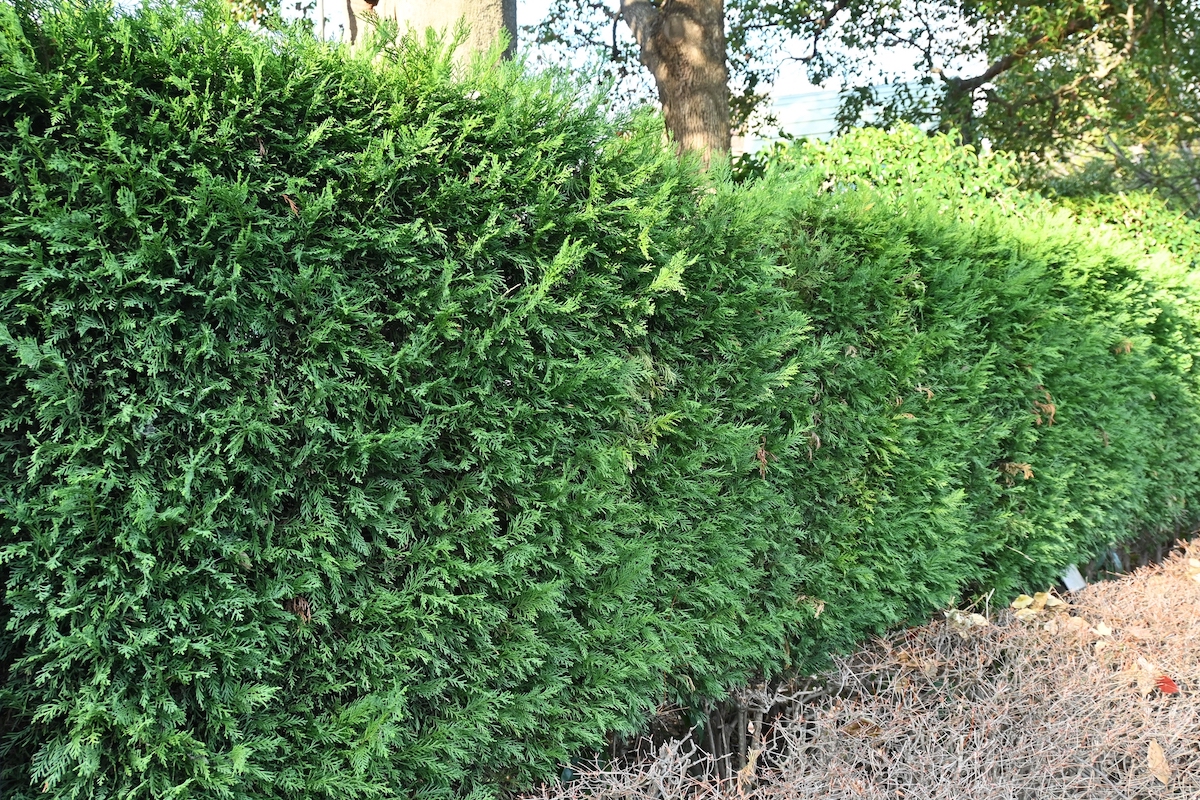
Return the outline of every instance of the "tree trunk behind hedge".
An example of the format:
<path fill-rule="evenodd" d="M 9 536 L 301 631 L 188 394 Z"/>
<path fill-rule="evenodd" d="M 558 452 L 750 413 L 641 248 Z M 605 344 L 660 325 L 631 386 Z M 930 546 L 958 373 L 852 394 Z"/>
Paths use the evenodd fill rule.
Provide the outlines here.
<path fill-rule="evenodd" d="M 470 36 L 457 52 L 460 58 L 468 57 L 475 52 L 483 52 L 490 48 L 503 32 L 508 32 L 508 45 L 503 55 L 507 58 L 515 53 L 517 36 L 516 25 L 516 0 L 405 0 L 347 0 L 350 20 L 350 37 L 352 42 L 357 41 L 361 34 L 364 16 L 370 11 L 384 19 L 398 20 L 402 32 L 409 28 L 420 32 L 431 26 L 448 37 L 459 19 L 465 19 L 470 28 Z"/>
<path fill-rule="evenodd" d="M 698 152 L 707 165 L 715 154 L 729 152 L 731 136 L 723 0 L 678 0 L 656 4 L 646 0 L 623 1 L 621 11 L 639 46 L 641 60 L 654 76 L 667 127 L 679 150 Z"/>

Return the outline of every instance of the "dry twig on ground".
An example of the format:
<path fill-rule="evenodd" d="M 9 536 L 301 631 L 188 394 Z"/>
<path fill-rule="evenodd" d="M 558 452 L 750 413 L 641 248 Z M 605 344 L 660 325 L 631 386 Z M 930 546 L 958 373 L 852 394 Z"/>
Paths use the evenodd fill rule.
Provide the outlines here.
<path fill-rule="evenodd" d="M 654 755 L 617 768 L 583 770 L 574 782 L 541 790 L 542 800 L 700 798 L 751 800 L 814 798 L 1005 800 L 1200 798 L 1200 540 L 1161 563 L 1115 581 L 1094 584 L 1059 602 L 1052 595 L 1026 599 L 1023 610 L 1006 609 L 990 624 L 964 613 L 892 635 L 836 662 L 827 693 L 804 695 L 774 724 L 753 712 L 778 702 L 761 687 L 733 699 L 741 721 L 746 747 L 737 763 L 720 767 L 688 740 L 666 742 Z"/>

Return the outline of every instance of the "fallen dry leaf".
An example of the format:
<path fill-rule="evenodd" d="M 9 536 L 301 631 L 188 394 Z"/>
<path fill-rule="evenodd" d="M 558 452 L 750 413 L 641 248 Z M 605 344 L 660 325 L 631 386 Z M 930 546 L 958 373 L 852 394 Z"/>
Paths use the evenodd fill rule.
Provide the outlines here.
<path fill-rule="evenodd" d="M 1064 610 L 1069 607 L 1065 602 L 1054 596 L 1049 591 L 1036 593 L 1032 597 L 1024 594 L 1019 595 L 1009 606 L 1015 610 L 1015 617 L 1024 621 L 1028 621 L 1038 614 L 1048 609 L 1063 608 Z"/>
<path fill-rule="evenodd" d="M 1034 602 L 1034 598 L 1024 594 L 1020 594 L 1011 604 L 1011 607 L 1018 610 L 1027 608 Z"/>
<path fill-rule="evenodd" d="M 1091 629 L 1096 634 L 1103 637 L 1112 636 L 1112 629 L 1103 622 L 1101 622 Z"/>
<path fill-rule="evenodd" d="M 1168 784 L 1171 776 L 1171 770 L 1166 758 L 1164 751 L 1157 741 L 1152 739 L 1149 743 L 1148 748 L 1148 760 L 1150 773 L 1163 784 Z"/>
<path fill-rule="evenodd" d="M 1179 688 L 1172 678 L 1166 675 L 1160 675 L 1156 682 L 1156 686 L 1163 694 L 1179 694 Z"/>
<path fill-rule="evenodd" d="M 935 659 L 923 658 L 917 657 L 905 651 L 901 651 L 896 657 L 897 661 L 904 666 L 915 671 L 919 671 L 924 675 L 929 678 L 936 676 L 941 667 L 940 663 Z"/>
<path fill-rule="evenodd" d="M 989 627 L 990 623 L 984 616 L 977 613 L 967 613 L 956 609 L 952 609 L 946 612 L 946 618 L 951 628 L 964 638 L 969 638 L 975 628 Z"/>
<path fill-rule="evenodd" d="M 826 605 L 825 601 L 802 594 L 798 594 L 796 600 L 799 602 L 807 603 L 813 611 L 813 615 L 814 619 L 819 618 L 825 609 Z"/>
<path fill-rule="evenodd" d="M 756 768 L 756 763 L 759 756 L 763 752 L 763 747 L 748 749 L 747 760 L 746 765 L 739 770 L 736 774 L 738 790 L 741 793 L 745 784 L 752 784 L 757 781 Z"/>
<path fill-rule="evenodd" d="M 1031 480 L 1034 476 L 1032 468 L 1029 463 L 1017 462 L 1002 462 L 1000 465 L 1001 470 L 1009 476 L 1014 477 L 1019 474 L 1026 480 Z M 1009 480 L 1007 484 L 1011 485 L 1013 481 Z"/>
<path fill-rule="evenodd" d="M 858 736 L 877 737 L 883 732 L 880 726 L 866 719 L 860 718 L 851 722 L 842 728 L 842 732 L 850 736 Z"/>
<path fill-rule="evenodd" d="M 1143 695 L 1148 695 L 1156 688 L 1158 678 L 1161 673 L 1155 666 L 1143 657 L 1139 657 L 1137 661 L 1137 666 L 1134 670 L 1137 684 L 1139 692 Z"/>

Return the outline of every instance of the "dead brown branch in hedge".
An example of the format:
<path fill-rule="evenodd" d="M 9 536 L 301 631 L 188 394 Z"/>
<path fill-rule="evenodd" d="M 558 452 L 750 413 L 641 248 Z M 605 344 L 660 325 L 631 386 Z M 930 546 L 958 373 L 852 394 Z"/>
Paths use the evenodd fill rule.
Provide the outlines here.
<path fill-rule="evenodd" d="M 705 737 L 667 741 L 653 754 L 617 769 L 589 769 L 565 786 L 547 787 L 537 796 L 549 800 L 602 797 L 647 800 L 666 798 L 735 798 L 745 800 L 808 798 L 890 798 L 974 800 L 1081 798 L 1200 798 L 1200 540 L 1158 565 L 1114 581 L 1094 584 L 1056 604 L 1039 594 L 1019 613 L 1007 608 L 989 625 L 966 613 L 898 633 L 839 660 L 819 691 L 799 692 L 785 714 L 774 720 L 781 698 L 762 687 L 738 695 L 732 703 L 745 745 L 740 753 L 718 761 L 698 753 Z"/>

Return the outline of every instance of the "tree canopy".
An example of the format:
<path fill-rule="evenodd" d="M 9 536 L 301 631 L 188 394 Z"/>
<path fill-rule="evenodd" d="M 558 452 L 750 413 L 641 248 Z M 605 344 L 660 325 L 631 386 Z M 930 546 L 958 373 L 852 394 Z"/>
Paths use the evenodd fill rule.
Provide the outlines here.
<path fill-rule="evenodd" d="M 926 127 L 957 130 L 966 142 L 988 139 L 994 146 L 1022 154 L 1036 162 L 1101 148 L 1140 167 L 1159 162 L 1191 161 L 1187 144 L 1196 138 L 1200 107 L 1200 56 L 1195 45 L 1200 22 L 1197 0 L 1074 0 L 1057 4 L 1022 0 L 805 0 L 798 2 L 726 0 L 724 18 L 733 125 L 744 127 L 771 123 L 761 115 L 769 100 L 768 87 L 783 61 L 801 61 L 814 83 L 838 82 L 843 89 L 839 122 L 844 129 L 869 121 L 880 126 L 908 120 Z M 629 1 L 553 0 L 548 17 L 530 28 L 537 42 L 553 51 L 577 53 L 590 48 L 603 63 L 604 73 L 619 80 L 629 94 L 645 93 L 636 40 L 622 28 Z M 673 0 L 641 0 L 639 4 L 668 9 Z"/>

